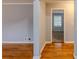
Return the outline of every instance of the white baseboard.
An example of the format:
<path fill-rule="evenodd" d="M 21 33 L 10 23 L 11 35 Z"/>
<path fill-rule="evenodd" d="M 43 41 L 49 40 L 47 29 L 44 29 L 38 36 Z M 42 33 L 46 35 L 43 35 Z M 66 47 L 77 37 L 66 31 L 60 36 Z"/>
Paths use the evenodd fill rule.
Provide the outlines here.
<path fill-rule="evenodd" d="M 16 43 L 14 44 L 19 43 L 17 44 L 22 43 L 33 43 L 33 41 L 29 42 L 25 42 L 27 41 L 23 42 L 19 41 L 18 42 L 6 41 L 1 42 L 4 43 Z"/>
<path fill-rule="evenodd" d="M 45 42 L 43 46 L 41 49 L 40 54 L 41 54 L 46 44 Z"/>
<path fill-rule="evenodd" d="M 33 59 L 40 59 L 40 56 L 33 56 Z"/>
<path fill-rule="evenodd" d="M 77 56 L 74 55 L 74 59 L 77 59 Z"/>
<path fill-rule="evenodd" d="M 51 43 L 53 42 L 51 41 L 46 41 L 46 44 Z"/>
<path fill-rule="evenodd" d="M 74 41 L 64 41 L 64 43 L 74 43 Z M 53 42 L 51 41 L 46 41 L 46 44 L 51 43 Z"/>
<path fill-rule="evenodd" d="M 49 41 L 45 41 L 45 42 L 42 48 L 41 49 L 40 53 L 42 53 L 43 50 L 46 45 L 46 44 L 51 43 L 53 42 Z"/>
<path fill-rule="evenodd" d="M 74 41 L 64 41 L 64 43 L 74 43 Z"/>

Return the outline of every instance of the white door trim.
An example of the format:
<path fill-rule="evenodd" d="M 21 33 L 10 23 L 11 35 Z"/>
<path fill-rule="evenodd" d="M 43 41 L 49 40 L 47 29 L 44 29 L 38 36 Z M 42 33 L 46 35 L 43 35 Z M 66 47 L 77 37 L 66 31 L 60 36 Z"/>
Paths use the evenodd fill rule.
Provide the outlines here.
<path fill-rule="evenodd" d="M 64 10 L 64 8 L 51 8 L 51 15 L 50 13 L 51 17 L 50 15 L 51 19 L 51 31 L 50 29 L 51 37 L 51 43 L 53 41 L 52 38 L 52 16 L 53 10 Z M 65 18 L 64 20 L 64 42 L 65 40 Z"/>

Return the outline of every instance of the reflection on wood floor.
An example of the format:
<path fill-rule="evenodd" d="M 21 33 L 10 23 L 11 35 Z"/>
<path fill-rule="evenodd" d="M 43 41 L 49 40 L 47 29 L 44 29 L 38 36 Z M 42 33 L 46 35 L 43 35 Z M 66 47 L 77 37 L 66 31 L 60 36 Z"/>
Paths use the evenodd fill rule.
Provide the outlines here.
<path fill-rule="evenodd" d="M 33 57 L 33 44 L 3 44 L 2 51 L 3 49 L 2 53 L 3 57 L 2 55 L 2 59 L 32 59 Z"/>
<path fill-rule="evenodd" d="M 63 44 L 64 40 L 64 31 L 52 31 L 52 42 L 58 43 L 56 42 L 60 43 L 59 42 L 61 43 L 62 42 Z"/>
<path fill-rule="evenodd" d="M 73 59 L 73 55 L 74 45 L 72 44 L 68 44 L 62 43 L 62 45 L 59 43 L 54 43 L 52 44 L 47 44 L 44 49 L 41 56 L 41 59 Z M 3 53 L 2 51 L 3 55 L 3 59 L 33 59 L 33 44 L 3 44 Z"/>
<path fill-rule="evenodd" d="M 41 55 L 42 55 L 41 58 L 42 59 L 75 59 L 73 58 L 74 48 L 74 44 L 70 44 L 72 43 L 68 44 L 62 43 L 62 45 L 59 43 L 54 43 L 52 44 L 47 44 L 44 49 Z"/>

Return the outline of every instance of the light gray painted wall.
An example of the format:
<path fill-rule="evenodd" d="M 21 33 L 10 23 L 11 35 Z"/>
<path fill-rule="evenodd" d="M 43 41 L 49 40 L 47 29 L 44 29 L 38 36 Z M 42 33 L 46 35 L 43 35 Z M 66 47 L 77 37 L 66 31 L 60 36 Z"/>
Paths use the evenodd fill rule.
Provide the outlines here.
<path fill-rule="evenodd" d="M 43 46 L 44 48 L 46 36 L 46 5 L 45 0 L 41 0 L 40 3 L 40 51 L 41 53 Z"/>
<path fill-rule="evenodd" d="M 34 13 L 33 14 L 34 18 L 32 19 L 34 19 L 33 23 L 34 29 L 33 27 L 33 31 L 34 45 L 34 56 L 40 57 L 41 51 L 44 46 L 45 42 L 45 37 L 46 39 L 45 34 L 45 29 L 46 31 L 45 26 L 46 28 L 45 24 L 46 26 L 45 21 L 46 23 L 45 17 L 46 13 L 45 15 L 45 7 L 46 9 L 45 5 L 45 1 L 40 0 L 42 1 L 36 0 L 35 0 L 33 4 L 34 4 L 34 10 L 33 8 Z"/>
<path fill-rule="evenodd" d="M 33 5 L 33 33 L 34 45 L 34 54 L 33 59 L 39 59 L 40 53 L 40 21 L 39 23 L 40 19 L 40 1 L 38 0 L 34 0 Z"/>
<path fill-rule="evenodd" d="M 51 29 L 51 8 L 52 10 L 55 9 L 62 9 L 60 10 L 64 9 L 64 25 L 65 29 L 64 32 L 65 30 L 64 34 L 65 32 L 65 37 L 64 41 L 66 42 L 70 42 L 74 41 L 74 1 L 70 1 L 64 2 L 65 1 L 61 2 L 56 2 L 48 4 L 47 3 L 46 12 L 46 16 L 47 20 L 46 18 L 47 22 L 47 31 L 46 29 L 47 33 L 47 39 L 45 40 L 50 41 L 51 39 L 51 31 L 50 33 Z"/>
<path fill-rule="evenodd" d="M 5 41 L 12 42 L 29 42 L 28 37 L 32 38 L 31 39 L 32 42 L 33 40 L 33 6 L 31 5 L 3 5 L 2 10 L 3 8 L 2 14 L 3 12 L 2 17 L 3 18 L 2 21 L 3 25 L 2 23 L 3 27 L 2 25 L 3 29 L 2 27 L 3 30 L 3 39 L 2 39 L 4 43 Z M 26 37 L 26 41 L 25 39 Z"/>
<path fill-rule="evenodd" d="M 45 8 L 45 1 L 41 0 L 42 1 L 36 0 L 35 0 L 33 4 L 34 5 L 33 12 L 34 10 L 33 16 L 34 16 L 33 20 L 33 24 L 34 28 L 33 26 L 33 31 L 34 45 L 34 57 L 39 57 L 35 59 L 39 59 L 41 54 L 42 48 L 43 48 L 45 43 L 45 37 L 46 39 L 45 35 L 46 37 L 45 33 L 46 27 L 45 29 L 46 25 L 45 27 L 46 23 L 45 25 L 46 22 L 45 17 L 46 14 L 45 13 L 46 8 L 45 10 L 46 6 Z"/>
<path fill-rule="evenodd" d="M 33 0 L 2 0 L 3 3 L 33 3 Z"/>
<path fill-rule="evenodd" d="M 75 25 L 74 32 L 74 44 L 75 42 L 74 47 L 74 55 L 75 59 L 77 59 L 77 3 L 76 5 L 77 1 L 78 0 L 75 0 L 74 5 L 75 3 L 74 10 L 75 8 L 74 13 L 74 17 L 75 15 L 74 20 L 74 27 Z"/>

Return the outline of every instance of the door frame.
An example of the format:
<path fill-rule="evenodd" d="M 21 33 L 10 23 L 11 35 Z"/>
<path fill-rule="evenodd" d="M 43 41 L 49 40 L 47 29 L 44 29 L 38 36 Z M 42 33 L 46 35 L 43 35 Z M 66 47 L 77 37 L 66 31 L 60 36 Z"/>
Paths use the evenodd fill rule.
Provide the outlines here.
<path fill-rule="evenodd" d="M 53 10 L 63 10 L 64 11 L 64 9 L 63 8 L 51 8 L 51 13 L 50 14 L 51 15 L 50 18 L 51 18 L 51 24 L 50 27 L 51 27 L 50 33 L 51 33 L 51 41 L 50 41 L 51 43 L 54 41 L 52 39 L 53 37 L 52 37 L 52 19 L 54 18 L 52 17 Z M 65 19 L 64 19 L 64 39 L 63 39 L 63 44 L 65 39 Z M 65 17 L 64 17 L 65 18 Z"/>

